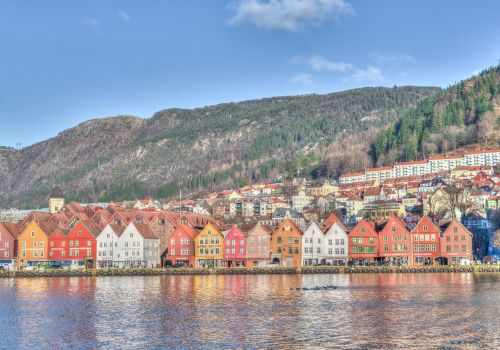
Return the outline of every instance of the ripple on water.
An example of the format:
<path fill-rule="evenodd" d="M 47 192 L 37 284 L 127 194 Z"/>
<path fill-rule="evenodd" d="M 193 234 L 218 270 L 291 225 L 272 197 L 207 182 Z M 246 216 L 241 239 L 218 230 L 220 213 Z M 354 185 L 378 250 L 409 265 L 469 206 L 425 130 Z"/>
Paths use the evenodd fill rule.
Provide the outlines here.
<path fill-rule="evenodd" d="M 409 349 L 436 348 L 447 349 L 500 348 L 500 276 L 481 276 L 465 273 L 443 274 L 306 275 L 250 276 L 184 276 L 48 278 L 0 280 L 0 349 L 26 349 L 34 347 L 38 349 L 155 349 L 159 348 L 204 349 L 284 349 L 367 348 L 376 349 L 399 348 Z M 302 288 L 335 285 L 337 289 L 307 290 Z"/>

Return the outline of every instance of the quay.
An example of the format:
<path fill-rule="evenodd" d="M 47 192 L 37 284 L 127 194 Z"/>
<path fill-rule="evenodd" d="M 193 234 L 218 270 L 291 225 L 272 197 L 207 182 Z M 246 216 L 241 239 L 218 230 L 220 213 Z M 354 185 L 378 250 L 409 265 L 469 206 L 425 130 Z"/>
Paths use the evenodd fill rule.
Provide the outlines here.
<path fill-rule="evenodd" d="M 0 271 L 0 278 L 48 277 L 69 277 L 92 276 L 102 277 L 109 276 L 144 276 L 167 275 L 254 275 L 297 274 L 345 274 L 388 273 L 500 273 L 500 266 L 496 265 L 477 265 L 473 266 L 417 266 L 413 267 L 409 266 L 400 267 L 380 266 L 365 266 L 347 267 L 343 266 L 335 267 L 324 266 L 318 267 L 307 267 L 295 268 L 291 267 L 235 268 L 171 268 L 113 269 L 61 269 L 30 271 L 23 270 L 15 271 Z"/>

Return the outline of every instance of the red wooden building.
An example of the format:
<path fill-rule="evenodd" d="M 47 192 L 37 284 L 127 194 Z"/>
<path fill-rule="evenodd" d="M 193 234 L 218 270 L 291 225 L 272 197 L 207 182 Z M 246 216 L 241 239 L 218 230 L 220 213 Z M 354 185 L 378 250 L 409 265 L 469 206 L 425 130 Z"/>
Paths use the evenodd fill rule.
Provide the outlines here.
<path fill-rule="evenodd" d="M 403 265 L 409 265 L 411 260 L 411 239 L 410 234 L 405 225 L 401 220 L 392 214 L 390 214 L 389 219 L 378 233 L 379 243 L 379 256 L 385 264 L 398 266 Z"/>
<path fill-rule="evenodd" d="M 441 251 L 442 263 L 450 265 L 454 264 L 469 263 L 473 261 L 472 242 L 472 233 L 465 228 L 458 220 L 454 219 L 449 223 L 442 227 L 444 230 L 441 236 Z"/>
<path fill-rule="evenodd" d="M 48 246 L 49 244 L 48 253 L 48 259 L 54 261 L 58 261 L 69 260 L 68 247 L 67 237 L 66 237 L 69 231 L 58 228 L 54 229 L 52 233 L 49 234 L 48 239 Z"/>
<path fill-rule="evenodd" d="M 439 264 L 439 260 L 441 254 L 440 247 L 440 232 L 439 228 L 435 226 L 428 216 L 423 216 L 411 232 L 412 254 L 412 262 L 416 265 L 430 265 Z"/>
<path fill-rule="evenodd" d="M 100 233 L 100 229 L 92 221 L 79 221 L 69 231 L 66 237 L 67 254 L 67 260 L 76 261 L 90 268 L 94 267 L 97 259 L 97 247 L 96 236 Z"/>
<path fill-rule="evenodd" d="M 188 225 L 182 224 L 178 224 L 170 235 L 167 244 L 167 260 L 170 260 L 174 264 L 182 264 L 188 266 L 195 266 L 194 241 L 195 236 L 196 237 L 197 233 L 194 228 Z"/>
<path fill-rule="evenodd" d="M 375 229 L 375 222 L 367 221 L 363 219 L 351 230 L 348 236 L 348 253 L 349 261 L 355 264 L 365 264 L 373 262 L 377 259 L 379 252 L 379 247 L 378 234 Z"/>
<path fill-rule="evenodd" d="M 246 264 L 246 235 L 241 230 L 241 229 L 234 225 L 226 234 L 224 240 L 224 244 L 225 248 L 224 253 L 224 265 L 228 267 L 245 266 Z"/>

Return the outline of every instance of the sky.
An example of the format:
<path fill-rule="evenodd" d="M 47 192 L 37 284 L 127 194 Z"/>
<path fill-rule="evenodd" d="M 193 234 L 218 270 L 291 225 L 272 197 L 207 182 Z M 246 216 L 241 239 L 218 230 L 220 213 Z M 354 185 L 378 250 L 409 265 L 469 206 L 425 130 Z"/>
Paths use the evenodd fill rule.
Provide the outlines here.
<path fill-rule="evenodd" d="M 108 0 L 46 0 L 0 0 L 0 146 L 24 147 L 51 137 L 86 120 L 118 115 L 135 115 L 146 119 L 164 108 L 195 108 L 219 103 L 267 97 L 311 93 L 326 93 L 367 86 L 417 85 L 446 87 L 500 62 L 500 1 L 420 0 L 388 0 L 372 1 L 338 0 L 155 0 L 146 1 Z"/>

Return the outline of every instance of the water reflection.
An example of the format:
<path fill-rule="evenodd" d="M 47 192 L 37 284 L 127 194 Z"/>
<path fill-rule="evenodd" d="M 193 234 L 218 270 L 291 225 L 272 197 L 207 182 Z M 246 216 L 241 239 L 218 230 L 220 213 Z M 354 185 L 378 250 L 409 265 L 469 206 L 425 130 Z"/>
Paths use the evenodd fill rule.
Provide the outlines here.
<path fill-rule="evenodd" d="M 200 349 L 255 349 L 270 348 L 293 349 L 352 348 L 449 348 L 466 349 L 479 347 L 500 348 L 500 322 L 498 316 L 500 309 L 500 277 L 496 275 L 479 276 L 465 273 L 447 274 L 297 275 L 257 276 L 172 276 L 150 277 L 96 277 L 0 280 L 0 348 L 76 349 L 115 348 L 140 349 L 173 348 Z M 339 286 L 334 290 L 304 291 L 297 288 L 331 285 Z"/>

